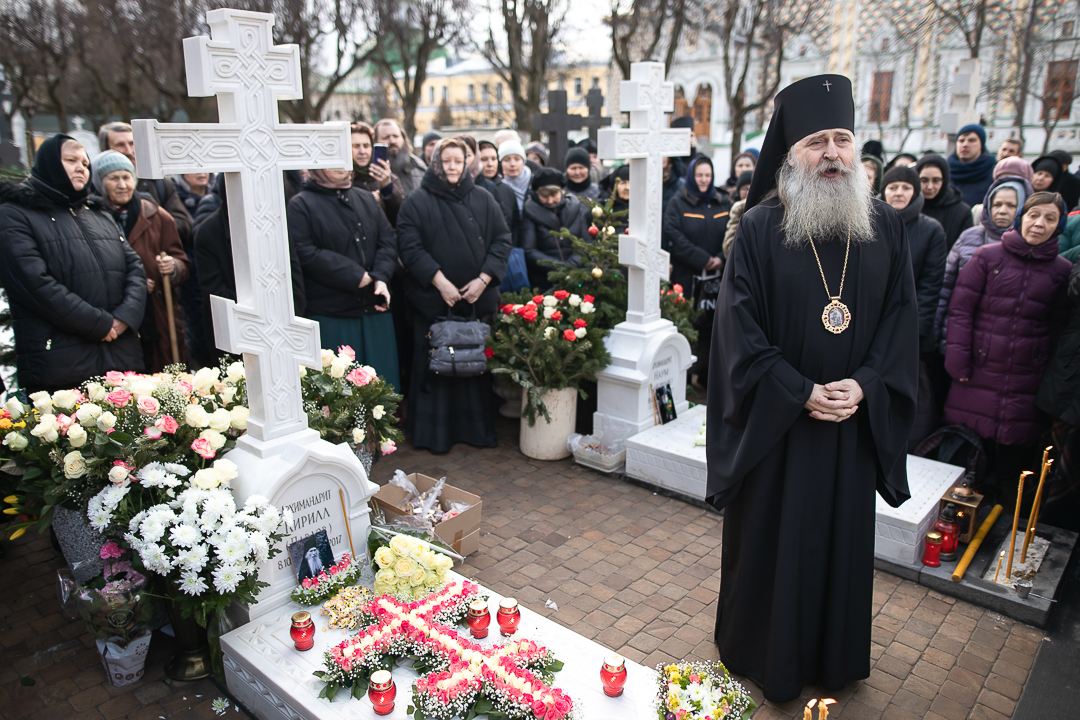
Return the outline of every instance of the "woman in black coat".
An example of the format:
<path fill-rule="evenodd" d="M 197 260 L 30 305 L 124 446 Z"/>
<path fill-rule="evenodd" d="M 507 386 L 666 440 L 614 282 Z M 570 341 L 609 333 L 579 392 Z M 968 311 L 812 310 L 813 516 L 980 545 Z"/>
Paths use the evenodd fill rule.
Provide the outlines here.
<path fill-rule="evenodd" d="M 731 205 L 727 196 L 718 193 L 713 183 L 713 164 L 707 156 L 698 156 L 689 163 L 684 186 L 671 201 L 664 215 L 663 226 L 663 240 L 671 256 L 672 266 L 671 281 L 682 286 L 688 296 L 692 294 L 694 277 L 707 273 L 720 273 L 724 263 L 722 247 Z"/>
<path fill-rule="evenodd" d="M 920 382 L 915 426 L 909 438 L 909 449 L 913 449 L 937 427 L 937 416 L 932 377 L 940 357 L 936 350 L 934 323 L 944 277 L 948 250 L 943 229 L 937 221 L 921 213 L 925 202 L 920 189 L 920 178 L 912 167 L 896 166 L 884 173 L 882 180 L 883 199 L 899 212 L 902 220 L 906 226 L 915 286 L 919 321 L 920 363 Z"/>
<path fill-rule="evenodd" d="M 476 188 L 465 166 L 465 143 L 450 137 L 439 144 L 419 189 L 407 197 L 399 213 L 397 230 L 400 257 L 407 273 L 406 295 L 413 314 L 414 336 L 418 349 L 414 361 L 406 429 L 415 445 L 439 453 L 449 451 L 456 441 L 482 447 L 495 445 L 495 408 L 488 374 L 467 378 L 450 378 L 427 372 L 427 353 L 418 351 L 425 346 L 429 326 L 438 318 L 452 315 L 484 319 L 496 312 L 500 299 L 499 285 L 511 250 L 510 233 L 498 204 L 489 193 Z"/>
<path fill-rule="evenodd" d="M 964 202 L 961 191 L 952 184 L 948 160 L 936 154 L 923 155 L 914 166 L 919 176 L 921 193 L 924 198 L 923 214 L 939 222 L 944 230 L 947 251 L 951 248 L 963 231 L 973 225 L 972 215 L 970 206 Z"/>
<path fill-rule="evenodd" d="M 306 301 L 305 316 L 320 323 L 321 347 L 336 350 L 342 346 L 352 347 L 358 362 L 374 367 L 378 374 L 396 388 L 401 389 L 393 319 L 389 311 L 391 297 L 389 286 L 396 267 L 397 256 L 394 232 L 385 214 L 371 192 L 353 184 L 352 172 L 337 170 L 311 170 L 309 179 L 298 194 L 288 202 L 287 215 L 290 244 L 302 268 Z"/>
<path fill-rule="evenodd" d="M 13 319 L 19 386 L 29 391 L 51 391 L 76 387 L 86 380 L 110 371 L 142 371 L 143 353 L 136 331 L 142 319 L 147 298 L 146 279 L 142 262 L 98 202 L 88 202 L 91 172 L 89 160 L 81 143 L 60 133 L 43 142 L 39 149 L 30 179 L 21 184 L 0 183 L 0 282 L 6 290 Z"/>
<path fill-rule="evenodd" d="M 576 237 L 585 240 L 591 239 L 587 232 L 591 222 L 591 212 L 577 197 L 564 191 L 565 180 L 562 173 L 550 168 L 544 168 L 534 174 L 531 186 L 533 195 L 525 201 L 523 212 L 522 248 L 525 254 L 531 286 L 543 290 L 549 288 L 548 273 L 553 269 L 551 265 L 541 265 L 542 261 L 581 267 L 581 261 L 569 241 L 561 238 L 553 233 L 565 228 Z"/>

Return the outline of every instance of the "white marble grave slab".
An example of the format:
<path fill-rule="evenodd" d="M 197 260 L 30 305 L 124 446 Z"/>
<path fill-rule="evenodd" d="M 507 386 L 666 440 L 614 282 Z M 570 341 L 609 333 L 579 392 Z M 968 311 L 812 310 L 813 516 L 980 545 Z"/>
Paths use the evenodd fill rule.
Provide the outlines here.
<path fill-rule="evenodd" d="M 878 494 L 876 509 L 877 520 L 876 524 L 875 555 L 880 558 L 903 564 L 913 564 L 921 558 L 924 547 L 925 535 L 936 521 L 940 498 L 948 488 L 961 483 L 965 473 L 964 468 L 915 456 L 907 455 L 907 464 L 910 499 L 897 508 L 892 508 Z"/>
<path fill-rule="evenodd" d="M 311 674 L 323 668 L 323 653 L 356 631 L 325 630 L 325 617 L 313 612 L 316 626 L 315 645 L 310 651 L 297 652 L 289 636 L 290 616 L 304 607 L 290 603 L 222 637 L 228 690 L 260 720 L 376 720 L 371 701 L 352 699 L 343 689 L 333 702 L 317 697 L 324 684 Z M 602 659 L 612 651 L 521 605 L 522 619 L 515 637 L 530 638 L 551 648 L 566 666 L 556 676 L 556 685 L 570 694 L 576 704 L 583 708 L 582 717 L 588 720 L 651 720 L 656 717 L 651 705 L 656 688 L 655 671 L 627 660 L 628 680 L 623 696 L 611 699 L 604 695 L 599 676 Z M 411 699 L 411 685 L 417 674 L 405 663 L 396 666 L 393 675 L 398 689 L 395 710 L 386 718 L 408 720 L 406 709 Z M 501 596 L 481 587 L 481 592 L 490 596 L 493 620 L 488 638 L 476 642 L 484 646 L 503 642 L 493 618 Z M 459 626 L 459 633 L 469 634 L 465 626 Z"/>
<path fill-rule="evenodd" d="M 700 430 L 707 411 L 706 405 L 698 405 L 680 413 L 676 419 L 664 425 L 654 426 L 629 438 L 626 445 L 626 474 L 630 477 L 704 501 L 707 476 L 706 446 L 695 446 L 694 441 Z"/>

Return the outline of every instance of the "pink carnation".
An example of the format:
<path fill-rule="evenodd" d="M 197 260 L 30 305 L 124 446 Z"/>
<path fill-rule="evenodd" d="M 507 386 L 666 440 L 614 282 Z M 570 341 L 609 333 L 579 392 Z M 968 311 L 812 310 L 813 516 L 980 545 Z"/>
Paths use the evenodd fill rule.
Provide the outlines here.
<path fill-rule="evenodd" d="M 361 368 L 356 368 L 346 375 L 346 379 L 357 386 L 362 386 L 366 385 L 372 381 L 373 377 Z"/>
<path fill-rule="evenodd" d="M 147 416 L 155 416 L 160 410 L 160 404 L 158 400 L 151 396 L 143 396 L 137 400 L 137 408 L 140 415 Z"/>
<path fill-rule="evenodd" d="M 107 559 L 120 558 L 122 555 L 122 550 L 115 541 L 110 541 L 100 548 L 100 557 L 103 559 Z"/>
<path fill-rule="evenodd" d="M 132 395 L 130 392 L 123 390 L 115 390 L 107 395 L 106 400 L 108 403 L 118 408 L 126 406 L 132 400 Z"/>
<path fill-rule="evenodd" d="M 124 374 L 118 371 L 108 371 L 105 376 L 106 383 L 111 386 L 118 387 L 123 384 L 125 378 Z"/>
<path fill-rule="evenodd" d="M 176 420 L 169 415 L 164 415 L 153 424 L 165 433 L 173 434 L 177 432 L 179 426 Z"/>
<path fill-rule="evenodd" d="M 209 440 L 205 438 L 197 438 L 191 445 L 191 449 L 205 459 L 211 459 L 215 456 L 215 452 Z"/>
<path fill-rule="evenodd" d="M 146 436 L 152 439 L 159 439 L 162 435 L 162 431 L 158 427 L 154 426 L 147 426 L 143 431 Z"/>
<path fill-rule="evenodd" d="M 343 345 L 338 348 L 338 354 L 347 357 L 351 361 L 355 361 L 355 352 L 351 346 L 347 345 Z"/>
<path fill-rule="evenodd" d="M 302 586 L 306 589 L 310 588 L 312 584 L 310 578 L 305 578 L 302 582 Z"/>

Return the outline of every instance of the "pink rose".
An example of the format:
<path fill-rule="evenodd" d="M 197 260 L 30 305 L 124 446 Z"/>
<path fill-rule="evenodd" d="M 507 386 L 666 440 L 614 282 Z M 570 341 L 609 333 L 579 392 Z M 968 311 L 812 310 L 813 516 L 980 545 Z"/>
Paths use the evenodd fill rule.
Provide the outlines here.
<path fill-rule="evenodd" d="M 543 701 L 538 699 L 533 702 L 532 707 L 535 716 L 539 718 L 543 718 L 546 710 L 546 707 Z"/>
<path fill-rule="evenodd" d="M 396 451 L 396 443 L 391 440 L 386 440 L 381 443 L 380 448 L 382 455 L 387 455 L 391 454 Z"/>
<path fill-rule="evenodd" d="M 130 392 L 123 390 L 115 390 L 107 395 L 106 400 L 108 403 L 118 408 L 126 406 L 132 400 L 132 395 Z"/>
<path fill-rule="evenodd" d="M 302 586 L 306 589 L 310 588 L 311 586 L 311 579 L 309 578 L 305 578 L 302 582 Z"/>
<path fill-rule="evenodd" d="M 111 386 L 118 387 L 123 384 L 125 377 L 123 373 L 116 371 L 110 371 L 105 374 L 106 383 Z"/>
<path fill-rule="evenodd" d="M 67 415 L 61 414 L 56 417 L 56 422 L 60 429 L 62 433 L 66 434 L 68 429 L 74 421 L 74 419 Z"/>
<path fill-rule="evenodd" d="M 555 698 L 555 703 L 554 708 L 558 711 L 560 715 L 564 715 L 568 713 L 572 706 L 570 701 L 564 696 L 560 696 Z"/>
<path fill-rule="evenodd" d="M 323 406 L 321 410 L 322 414 L 324 418 L 329 418 L 330 412 L 329 406 Z"/>
<path fill-rule="evenodd" d="M 193 387 L 190 383 L 183 381 L 177 381 L 174 386 L 178 391 L 184 395 L 190 395 L 193 391 Z"/>
<path fill-rule="evenodd" d="M 140 415 L 147 416 L 155 416 L 160 410 L 160 404 L 158 400 L 151 396 L 142 396 L 137 402 L 137 408 Z"/>
<path fill-rule="evenodd" d="M 372 376 L 361 368 L 356 368 L 346 375 L 346 379 L 357 386 L 363 386 L 371 382 Z"/>
<path fill-rule="evenodd" d="M 197 438 L 191 445 L 191 449 L 205 459 L 211 459 L 215 456 L 215 452 L 211 445 L 209 439 L 203 438 Z"/>
<path fill-rule="evenodd" d="M 343 345 L 338 348 L 338 354 L 347 357 L 351 361 L 355 361 L 355 351 L 348 345 Z"/>
<path fill-rule="evenodd" d="M 173 434 L 177 432 L 179 426 L 176 420 L 169 415 L 164 415 L 155 422 L 155 426 L 166 433 Z"/>
<path fill-rule="evenodd" d="M 144 434 L 148 437 L 155 440 L 160 438 L 163 432 L 158 428 L 154 426 L 149 426 L 144 429 Z"/>

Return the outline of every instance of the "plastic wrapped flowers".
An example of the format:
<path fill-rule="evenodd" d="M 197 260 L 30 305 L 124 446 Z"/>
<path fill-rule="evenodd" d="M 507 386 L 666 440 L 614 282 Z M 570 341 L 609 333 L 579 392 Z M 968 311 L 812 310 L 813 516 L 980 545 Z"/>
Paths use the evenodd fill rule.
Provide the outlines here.
<path fill-rule="evenodd" d="M 291 599 L 300 604 L 309 606 L 317 604 L 333 596 L 341 590 L 356 583 L 360 578 L 362 568 L 361 564 L 353 563 L 350 555 L 346 552 L 339 562 L 330 567 L 328 571 L 323 571 L 313 578 L 306 578 L 302 581 L 301 586 L 292 591 Z"/>
<path fill-rule="evenodd" d="M 387 545 L 380 546 L 374 553 L 374 564 L 376 568 L 374 588 L 375 595 L 391 595 L 402 600 L 417 600 L 442 588 L 448 581 L 447 573 L 453 567 L 453 559 L 435 551 L 432 545 L 417 538 L 406 535 L 394 535 Z"/>
<path fill-rule="evenodd" d="M 748 718 L 757 707 L 751 696 L 729 673 L 722 663 L 682 662 L 682 663 L 657 666 L 658 674 L 658 687 L 656 707 L 659 720 L 703 720 L 707 718 Z"/>

